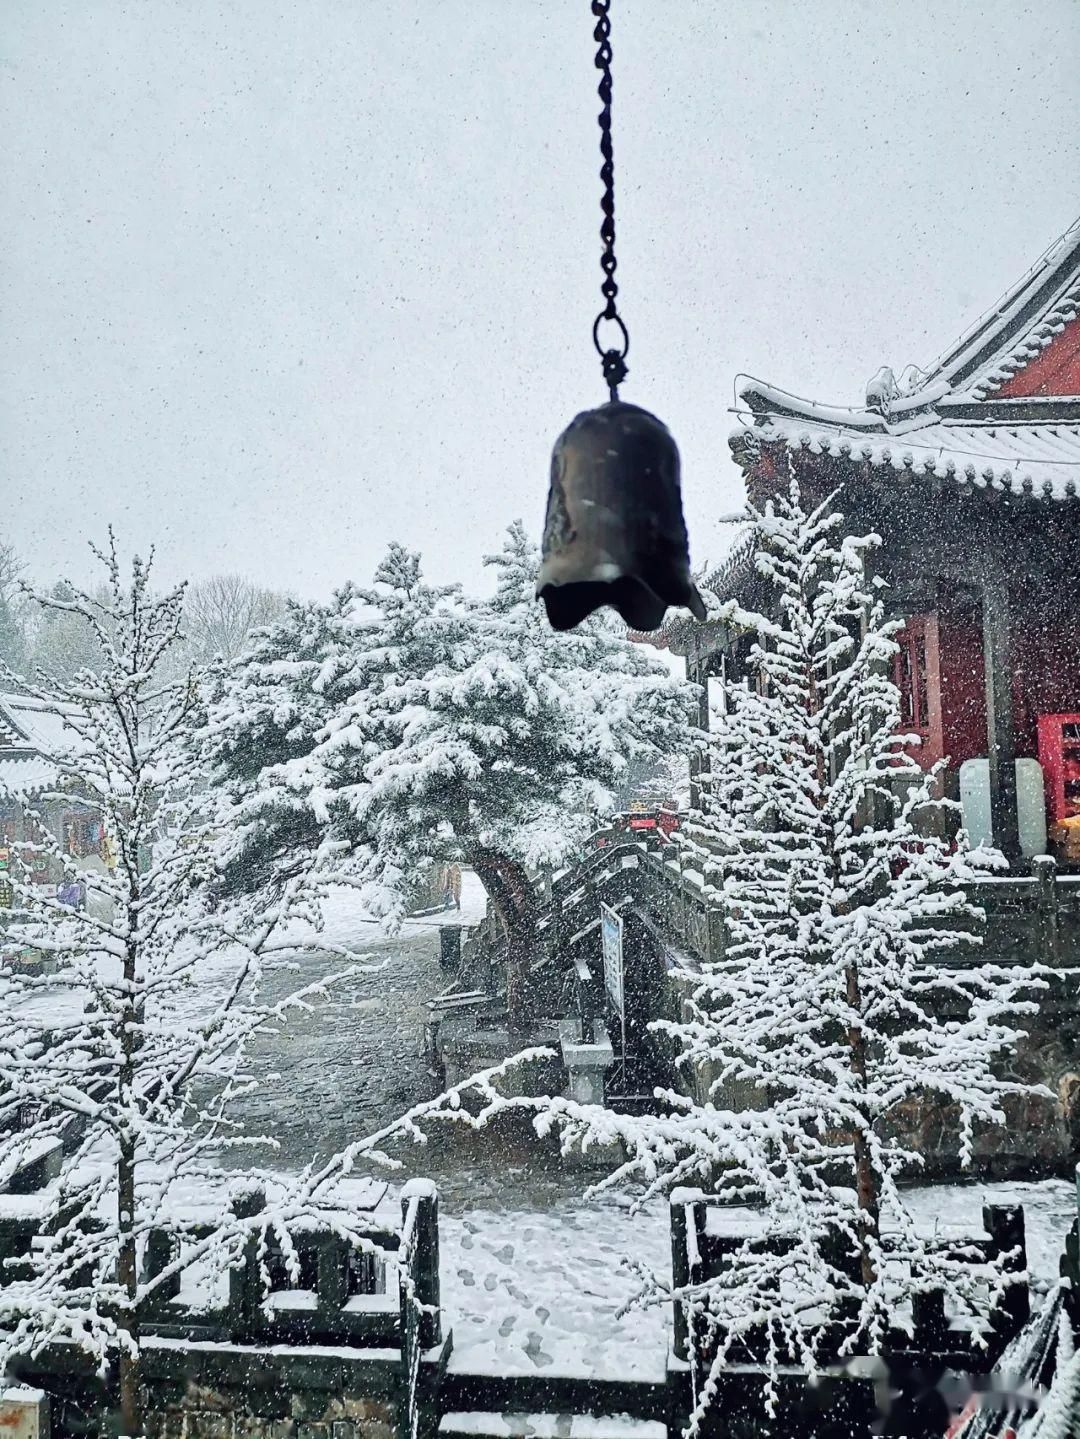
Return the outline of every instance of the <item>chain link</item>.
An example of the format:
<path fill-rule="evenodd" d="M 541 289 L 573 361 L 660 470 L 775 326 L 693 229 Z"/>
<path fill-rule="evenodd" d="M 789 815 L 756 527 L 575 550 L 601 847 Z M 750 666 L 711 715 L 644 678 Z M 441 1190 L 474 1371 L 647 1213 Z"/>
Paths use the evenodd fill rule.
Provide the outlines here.
<path fill-rule="evenodd" d="M 593 344 L 601 358 L 603 375 L 613 402 L 618 400 L 618 387 L 628 373 L 625 361 L 629 348 L 628 331 L 617 309 L 618 286 L 616 281 L 614 171 L 611 119 L 612 89 L 610 0 L 592 0 L 591 10 L 597 21 L 593 37 L 597 44 L 595 66 L 601 73 L 598 90 L 601 106 L 599 117 L 602 163 L 600 175 L 604 188 L 601 203 L 603 218 L 600 230 L 602 245 L 601 266 L 604 277 L 600 288 L 606 305 L 593 323 Z M 613 321 L 620 333 L 621 347 L 605 349 L 600 340 L 600 324 Z"/>

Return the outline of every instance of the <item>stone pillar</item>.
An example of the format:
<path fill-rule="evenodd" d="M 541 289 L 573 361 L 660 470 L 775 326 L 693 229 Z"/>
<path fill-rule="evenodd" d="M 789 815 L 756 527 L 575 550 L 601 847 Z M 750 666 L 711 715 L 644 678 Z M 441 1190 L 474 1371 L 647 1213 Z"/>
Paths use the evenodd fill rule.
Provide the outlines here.
<path fill-rule="evenodd" d="M 39 1389 L 19 1385 L 0 1389 L 0 1432 L 8 1439 L 50 1439 L 50 1398 Z"/>
<path fill-rule="evenodd" d="M 439 927 L 440 944 L 439 961 L 441 969 L 454 973 L 460 972 L 462 955 L 462 933 L 460 924 Z"/>
<path fill-rule="evenodd" d="M 594 1025 L 595 1039 L 591 1044 L 575 1039 L 564 1030 L 561 1034 L 560 1045 L 563 1062 L 567 1070 L 569 1097 L 582 1104 L 604 1105 L 604 1077 L 614 1060 L 614 1052 L 604 1026 L 597 1020 Z"/>

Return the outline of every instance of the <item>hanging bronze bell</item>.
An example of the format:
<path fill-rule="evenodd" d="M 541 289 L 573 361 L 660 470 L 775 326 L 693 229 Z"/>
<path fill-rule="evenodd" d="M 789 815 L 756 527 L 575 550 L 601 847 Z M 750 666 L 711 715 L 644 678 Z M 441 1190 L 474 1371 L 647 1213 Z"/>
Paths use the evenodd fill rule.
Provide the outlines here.
<path fill-rule="evenodd" d="M 668 606 L 685 606 L 700 620 L 705 620 L 705 606 L 690 576 L 688 540 L 681 504 L 679 451 L 669 431 L 657 417 L 637 406 L 616 400 L 577 415 L 554 445 L 540 572 L 536 592 L 543 599 L 551 626 L 558 631 L 570 630 L 597 608 L 611 605 L 631 629 L 642 631 L 658 629 Z"/>

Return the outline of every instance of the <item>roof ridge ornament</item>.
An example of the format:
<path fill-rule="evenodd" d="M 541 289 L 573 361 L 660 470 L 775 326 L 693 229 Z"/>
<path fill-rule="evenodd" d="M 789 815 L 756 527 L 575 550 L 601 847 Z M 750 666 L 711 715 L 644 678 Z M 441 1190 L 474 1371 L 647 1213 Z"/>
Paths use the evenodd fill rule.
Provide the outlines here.
<path fill-rule="evenodd" d="M 928 373 L 915 364 L 907 364 L 898 379 L 890 367 L 881 366 L 866 387 L 866 408 L 880 412 L 884 418 L 888 418 L 894 401 L 914 397 L 930 378 Z"/>

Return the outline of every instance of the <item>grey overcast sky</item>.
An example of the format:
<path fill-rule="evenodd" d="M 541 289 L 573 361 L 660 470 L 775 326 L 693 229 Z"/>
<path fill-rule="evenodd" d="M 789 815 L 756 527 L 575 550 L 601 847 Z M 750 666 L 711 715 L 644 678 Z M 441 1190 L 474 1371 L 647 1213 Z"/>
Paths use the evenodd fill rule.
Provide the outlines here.
<path fill-rule="evenodd" d="M 88 572 L 83 543 L 113 522 L 125 547 L 157 544 L 164 579 L 235 570 L 266 583 L 321 597 L 346 578 L 366 579 L 390 538 L 421 548 L 432 576 L 475 583 L 481 558 L 515 516 L 540 529 L 551 441 L 575 412 L 605 398 L 588 332 L 599 305 L 596 77 L 586 0 L 3 0 L 0 53 L 3 213 L 0 413 L 4 498 L 1 526 L 39 578 Z M 727 450 L 734 377 L 742 370 L 804 395 L 856 404 L 879 365 L 926 364 L 996 299 L 1080 212 L 1080 0 L 613 0 L 620 284 L 633 347 L 625 397 L 656 410 L 680 441 L 694 559 L 717 558 L 725 545 L 715 519 L 739 500 L 739 480 Z"/>

